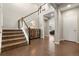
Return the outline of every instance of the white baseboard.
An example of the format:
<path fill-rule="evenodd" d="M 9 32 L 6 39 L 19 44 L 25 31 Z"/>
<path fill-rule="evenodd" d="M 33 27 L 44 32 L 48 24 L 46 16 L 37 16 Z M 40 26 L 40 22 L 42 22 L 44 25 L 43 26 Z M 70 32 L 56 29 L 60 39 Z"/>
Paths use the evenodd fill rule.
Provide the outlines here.
<path fill-rule="evenodd" d="M 74 43 L 79 43 L 78 41 L 76 41 L 66 40 L 67 41 L 76 42 Z M 62 41 L 61 39 L 60 41 Z M 63 38 L 63 40 L 64 40 L 64 39 Z"/>
<path fill-rule="evenodd" d="M 75 42 L 78 43 L 79 43 L 79 42 Z"/>

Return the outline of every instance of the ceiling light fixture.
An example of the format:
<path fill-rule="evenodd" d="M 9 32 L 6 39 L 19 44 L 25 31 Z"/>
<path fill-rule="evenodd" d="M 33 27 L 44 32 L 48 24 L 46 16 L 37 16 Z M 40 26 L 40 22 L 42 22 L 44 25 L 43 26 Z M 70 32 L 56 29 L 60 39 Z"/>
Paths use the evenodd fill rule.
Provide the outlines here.
<path fill-rule="evenodd" d="M 71 5 L 67 5 L 67 7 L 71 7 Z"/>
<path fill-rule="evenodd" d="M 52 17 L 54 14 L 51 14 Z"/>

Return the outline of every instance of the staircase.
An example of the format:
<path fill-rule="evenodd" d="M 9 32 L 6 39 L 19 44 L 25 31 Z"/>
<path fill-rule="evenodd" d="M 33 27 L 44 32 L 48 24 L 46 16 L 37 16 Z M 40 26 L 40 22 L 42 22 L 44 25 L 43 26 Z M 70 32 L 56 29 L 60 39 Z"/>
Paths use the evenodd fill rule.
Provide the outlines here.
<path fill-rule="evenodd" d="M 17 30 L 19 29 L 14 30 L 16 29 L 12 30 L 8 29 L 9 30 L 5 29 L 4 28 L 2 35 L 2 47 L 1 48 L 2 52 L 5 51 L 15 48 L 22 46 L 27 45 L 27 43 L 23 32 L 21 31 L 23 30 Z"/>

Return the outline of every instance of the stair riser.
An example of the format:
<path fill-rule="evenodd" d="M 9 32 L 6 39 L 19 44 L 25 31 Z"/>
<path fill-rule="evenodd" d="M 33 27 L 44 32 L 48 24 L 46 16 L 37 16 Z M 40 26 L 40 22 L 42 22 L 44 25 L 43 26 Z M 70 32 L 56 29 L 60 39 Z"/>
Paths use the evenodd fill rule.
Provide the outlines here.
<path fill-rule="evenodd" d="M 8 35 L 19 34 L 23 34 L 23 32 L 13 32 L 11 33 L 4 33 L 1 35 Z"/>
<path fill-rule="evenodd" d="M 16 40 L 8 41 L 2 42 L 2 45 L 14 43 L 26 40 L 24 39 L 20 39 Z"/>
<path fill-rule="evenodd" d="M 17 45 L 6 47 L 1 49 L 2 51 L 1 52 L 7 51 L 12 49 L 17 48 L 23 46 L 27 46 L 27 43 L 22 43 Z"/>
<path fill-rule="evenodd" d="M 18 36 L 12 36 L 8 37 L 10 36 L 4 37 L 2 37 L 2 39 L 6 39 L 15 38 L 24 37 L 24 35 L 20 35 Z"/>
<path fill-rule="evenodd" d="M 7 30 L 3 30 L 2 35 L 2 45 L 1 52 L 8 51 L 6 50 L 11 50 L 18 47 L 24 46 L 28 45 L 27 44 L 24 33 L 23 34 L 22 30 L 17 30 L 19 29 L 13 30 L 9 30 L 11 29 Z"/>

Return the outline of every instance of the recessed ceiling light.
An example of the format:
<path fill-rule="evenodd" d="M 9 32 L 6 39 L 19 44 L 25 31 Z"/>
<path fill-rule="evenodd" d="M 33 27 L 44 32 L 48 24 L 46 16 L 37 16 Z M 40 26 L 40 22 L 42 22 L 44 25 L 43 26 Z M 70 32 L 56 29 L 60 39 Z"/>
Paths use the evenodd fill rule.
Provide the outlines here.
<path fill-rule="evenodd" d="M 71 7 L 71 5 L 67 5 L 67 7 Z"/>
<path fill-rule="evenodd" d="M 51 14 L 52 17 L 54 14 Z"/>

